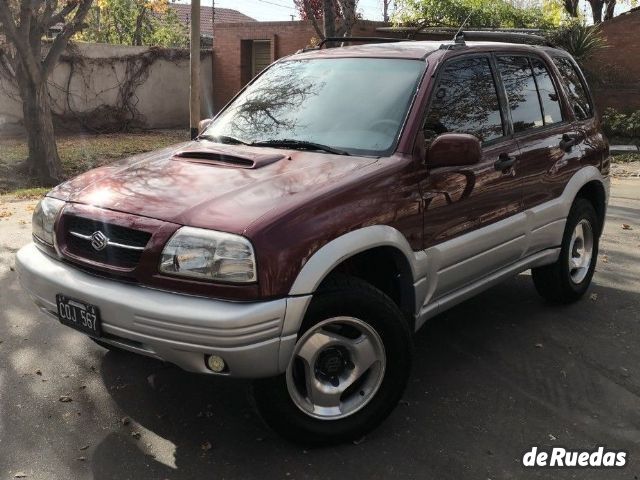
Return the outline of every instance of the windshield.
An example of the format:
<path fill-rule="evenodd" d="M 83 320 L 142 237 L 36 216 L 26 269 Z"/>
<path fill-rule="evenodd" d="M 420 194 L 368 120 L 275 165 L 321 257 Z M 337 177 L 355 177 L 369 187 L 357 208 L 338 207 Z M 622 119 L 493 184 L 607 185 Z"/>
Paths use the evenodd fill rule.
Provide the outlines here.
<path fill-rule="evenodd" d="M 288 141 L 288 146 L 303 142 L 321 145 L 353 154 L 377 155 L 389 152 L 394 146 L 426 65 L 425 61 L 398 59 L 353 58 L 290 60 L 274 64 L 239 96 L 221 113 L 204 133 L 205 137 L 225 143 L 237 142 L 252 143 Z"/>

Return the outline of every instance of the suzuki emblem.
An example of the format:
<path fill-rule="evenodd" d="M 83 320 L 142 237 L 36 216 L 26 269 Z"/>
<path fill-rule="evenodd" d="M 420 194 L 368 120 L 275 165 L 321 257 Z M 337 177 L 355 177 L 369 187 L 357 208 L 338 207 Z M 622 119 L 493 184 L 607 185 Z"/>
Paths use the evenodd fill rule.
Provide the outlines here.
<path fill-rule="evenodd" d="M 96 251 L 100 251 L 106 248 L 109 244 L 109 238 L 105 234 L 100 231 L 95 231 L 91 236 L 91 245 Z"/>

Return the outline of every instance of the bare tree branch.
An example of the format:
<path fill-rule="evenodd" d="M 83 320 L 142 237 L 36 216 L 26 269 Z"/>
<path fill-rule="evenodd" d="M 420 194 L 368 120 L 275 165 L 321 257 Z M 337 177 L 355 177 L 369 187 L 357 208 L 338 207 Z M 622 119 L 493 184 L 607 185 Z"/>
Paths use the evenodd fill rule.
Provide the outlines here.
<path fill-rule="evenodd" d="M 15 79 L 16 73 L 11 62 L 7 57 L 6 52 L 0 49 L 0 66 L 5 73 L 7 77 Z"/>
<path fill-rule="evenodd" d="M 29 75 L 31 79 L 34 83 L 39 83 L 41 78 L 38 66 L 38 62 L 29 47 L 29 42 L 22 36 L 13 20 L 12 15 L 8 2 L 4 1 L 0 1 L 0 21 L 4 28 L 4 33 L 17 50 L 24 69 Z"/>
<path fill-rule="evenodd" d="M 64 26 L 62 31 L 56 37 L 43 62 L 43 69 L 45 78 L 57 62 L 59 57 L 65 49 L 70 39 L 73 35 L 84 27 L 84 21 L 90 9 L 93 0 L 81 0 L 78 6 L 73 19 Z M 75 0 L 73 3 L 77 3 Z"/>
<path fill-rule="evenodd" d="M 313 10 L 310 5 L 309 0 L 303 0 L 302 4 L 306 18 L 311 21 L 315 31 L 320 39 L 324 39 L 324 34 L 318 23 L 317 19 Z"/>
<path fill-rule="evenodd" d="M 53 4 L 53 10 L 51 15 L 49 19 L 43 18 L 43 26 L 47 29 L 59 23 L 64 22 L 65 18 L 76 8 L 78 4 L 77 0 L 72 1 L 68 1 L 57 13 L 53 13 L 57 7 L 57 1 L 51 2 Z"/>

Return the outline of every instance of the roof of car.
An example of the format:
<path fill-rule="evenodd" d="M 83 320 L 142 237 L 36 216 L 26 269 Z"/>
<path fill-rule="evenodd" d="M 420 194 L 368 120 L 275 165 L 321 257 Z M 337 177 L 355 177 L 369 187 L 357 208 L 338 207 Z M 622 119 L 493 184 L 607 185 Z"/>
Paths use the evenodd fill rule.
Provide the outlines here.
<path fill-rule="evenodd" d="M 456 44 L 452 41 L 402 41 L 392 42 L 370 43 L 333 48 L 312 49 L 296 54 L 294 58 L 329 58 L 352 57 L 394 58 L 415 59 L 422 59 L 444 46 L 459 49 L 472 50 L 529 51 L 541 51 L 539 46 L 516 43 L 477 41 L 467 42 L 463 45 Z"/>

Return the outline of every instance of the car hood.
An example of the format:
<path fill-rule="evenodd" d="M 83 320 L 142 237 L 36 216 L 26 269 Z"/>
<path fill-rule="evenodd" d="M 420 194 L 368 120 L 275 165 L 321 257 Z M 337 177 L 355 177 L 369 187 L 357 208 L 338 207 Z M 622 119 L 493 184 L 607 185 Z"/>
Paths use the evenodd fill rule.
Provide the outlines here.
<path fill-rule="evenodd" d="M 131 158 L 92 170 L 58 186 L 49 195 L 66 201 L 96 206 L 101 208 L 144 216 L 183 225 L 241 233 L 252 223 L 274 208 L 290 206 L 317 189 L 323 189 L 339 178 L 375 162 L 373 158 L 335 155 L 311 151 L 300 151 L 215 144 L 203 141 L 182 144 Z"/>

